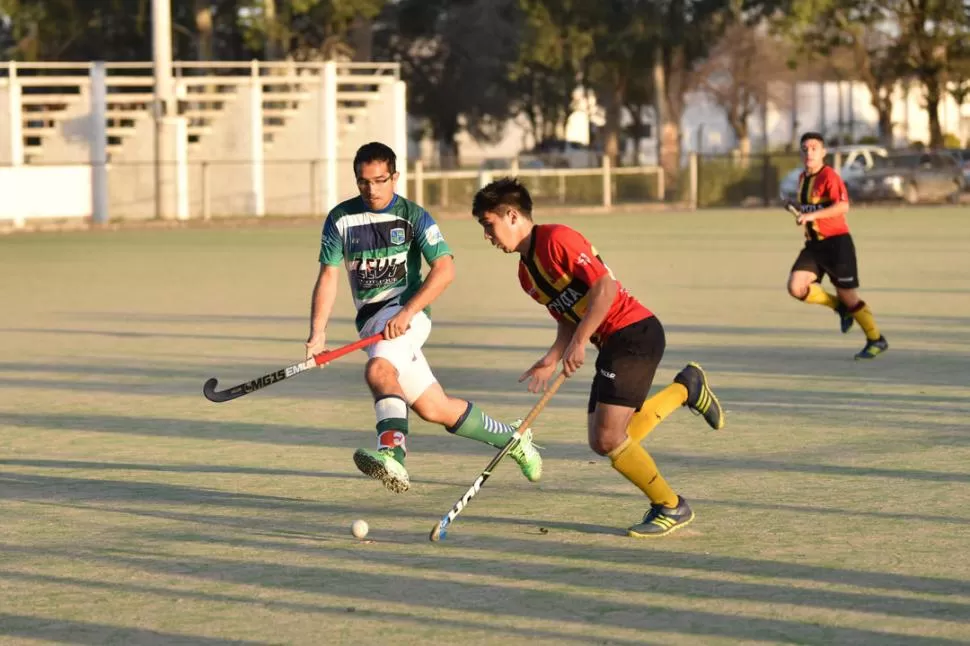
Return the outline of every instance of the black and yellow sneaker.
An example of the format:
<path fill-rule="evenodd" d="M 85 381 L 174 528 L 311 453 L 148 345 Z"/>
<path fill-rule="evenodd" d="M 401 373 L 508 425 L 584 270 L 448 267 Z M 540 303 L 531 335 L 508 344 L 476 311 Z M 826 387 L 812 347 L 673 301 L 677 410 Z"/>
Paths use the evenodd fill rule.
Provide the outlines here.
<path fill-rule="evenodd" d="M 840 329 L 843 334 L 848 333 L 854 322 L 854 318 L 845 305 L 840 300 L 835 311 L 836 311 L 840 319 Z"/>
<path fill-rule="evenodd" d="M 864 348 L 855 355 L 855 359 L 872 359 L 889 349 L 889 345 L 884 336 L 880 336 L 878 340 L 868 340 Z"/>
<path fill-rule="evenodd" d="M 684 498 L 678 495 L 678 504 L 676 508 L 670 508 L 660 504 L 652 504 L 650 509 L 645 515 L 641 523 L 628 528 L 628 535 L 637 538 L 648 538 L 665 536 L 690 523 L 694 518 L 694 514 Z"/>
<path fill-rule="evenodd" d="M 697 363 L 691 362 L 681 371 L 675 377 L 673 382 L 683 384 L 689 393 L 685 405 L 693 411 L 702 415 L 711 427 L 716 430 L 723 428 L 725 422 L 723 412 L 720 403 L 709 386 L 703 369 Z"/>

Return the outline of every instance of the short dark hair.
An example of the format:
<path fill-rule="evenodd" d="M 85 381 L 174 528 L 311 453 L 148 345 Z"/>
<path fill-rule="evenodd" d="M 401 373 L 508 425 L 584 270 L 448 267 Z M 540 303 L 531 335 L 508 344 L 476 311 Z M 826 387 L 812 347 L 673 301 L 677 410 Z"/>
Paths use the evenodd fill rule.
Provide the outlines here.
<path fill-rule="evenodd" d="M 359 176 L 362 164 L 384 161 L 387 165 L 388 171 L 392 176 L 396 171 L 396 156 L 393 150 L 388 146 L 380 142 L 372 142 L 362 145 L 357 151 L 353 163 L 355 176 Z"/>
<path fill-rule="evenodd" d="M 509 177 L 503 177 L 488 184 L 479 190 L 473 198 L 472 212 L 475 218 L 480 220 L 486 212 L 500 213 L 500 209 L 514 208 L 530 220 L 532 219 L 533 202 L 528 189 L 515 178 Z"/>
<path fill-rule="evenodd" d="M 814 131 L 810 131 L 804 133 L 801 137 L 799 143 L 800 146 L 804 145 L 806 141 L 815 140 L 820 142 L 823 147 L 825 146 L 825 142 L 824 137 L 820 132 Z"/>

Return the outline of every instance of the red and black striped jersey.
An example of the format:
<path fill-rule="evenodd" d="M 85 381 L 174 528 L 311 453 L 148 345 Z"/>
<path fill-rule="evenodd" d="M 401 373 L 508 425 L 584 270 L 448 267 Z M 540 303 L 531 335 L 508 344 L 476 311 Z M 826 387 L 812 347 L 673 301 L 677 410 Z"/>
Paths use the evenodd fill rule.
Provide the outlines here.
<path fill-rule="evenodd" d="M 806 213 L 823 209 L 839 202 L 848 202 L 847 190 L 843 181 L 837 172 L 831 166 L 825 165 L 817 173 L 809 175 L 803 171 L 799 177 L 798 196 L 799 208 L 802 213 Z M 840 235 L 848 234 L 849 230 L 845 215 L 841 215 L 806 223 L 805 228 L 807 239 L 819 240 Z"/>
<path fill-rule="evenodd" d="M 589 304 L 588 292 L 593 284 L 604 275 L 615 277 L 592 245 L 578 232 L 563 224 L 534 225 L 528 252 L 522 255 L 518 270 L 519 281 L 524 291 L 545 307 L 555 319 L 577 324 L 586 314 Z M 635 322 L 651 317 L 652 313 L 617 282 L 617 294 L 607 315 L 592 337 L 592 342 L 598 346 L 612 333 Z"/>

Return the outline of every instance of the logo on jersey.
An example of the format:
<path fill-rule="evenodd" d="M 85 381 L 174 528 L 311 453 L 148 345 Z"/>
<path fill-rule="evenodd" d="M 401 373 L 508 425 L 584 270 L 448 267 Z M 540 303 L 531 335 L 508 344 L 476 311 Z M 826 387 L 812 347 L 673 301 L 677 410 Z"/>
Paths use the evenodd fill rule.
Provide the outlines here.
<path fill-rule="evenodd" d="M 426 243 L 432 246 L 440 243 L 444 241 L 443 236 L 437 224 L 431 226 L 426 230 L 425 237 Z"/>
<path fill-rule="evenodd" d="M 583 294 L 571 287 L 569 287 L 548 304 L 547 308 L 552 311 L 562 314 L 571 308 L 582 298 Z"/>
<path fill-rule="evenodd" d="M 373 289 L 393 285 L 406 276 L 406 266 L 405 261 L 392 258 L 367 258 L 353 261 L 350 268 L 355 278 L 358 289 Z"/>
<path fill-rule="evenodd" d="M 591 264 L 590 258 L 584 253 L 580 253 L 576 261 L 578 265 L 585 266 Z"/>
<path fill-rule="evenodd" d="M 406 240 L 405 231 L 403 228 L 392 228 L 389 233 L 391 243 L 397 245 L 403 244 Z"/>

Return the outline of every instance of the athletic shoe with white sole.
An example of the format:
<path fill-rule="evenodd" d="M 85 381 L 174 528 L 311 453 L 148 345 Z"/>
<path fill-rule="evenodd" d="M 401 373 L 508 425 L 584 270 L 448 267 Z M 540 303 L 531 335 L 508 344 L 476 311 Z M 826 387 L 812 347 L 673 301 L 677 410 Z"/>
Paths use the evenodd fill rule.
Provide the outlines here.
<path fill-rule="evenodd" d="M 689 524 L 694 518 L 694 514 L 684 498 L 678 495 L 678 506 L 673 508 L 666 507 L 661 504 L 652 504 L 650 509 L 645 515 L 641 523 L 628 528 L 628 535 L 637 538 L 649 538 L 665 536 Z"/>
<path fill-rule="evenodd" d="M 361 448 L 355 452 L 353 458 L 358 469 L 366 475 L 378 480 L 389 490 L 396 493 L 403 493 L 407 491 L 410 485 L 408 473 L 404 465 L 397 461 L 394 456 L 393 449 L 387 448 L 371 450 Z"/>

